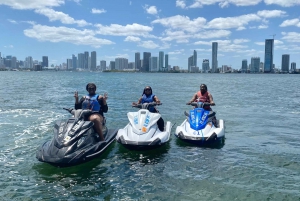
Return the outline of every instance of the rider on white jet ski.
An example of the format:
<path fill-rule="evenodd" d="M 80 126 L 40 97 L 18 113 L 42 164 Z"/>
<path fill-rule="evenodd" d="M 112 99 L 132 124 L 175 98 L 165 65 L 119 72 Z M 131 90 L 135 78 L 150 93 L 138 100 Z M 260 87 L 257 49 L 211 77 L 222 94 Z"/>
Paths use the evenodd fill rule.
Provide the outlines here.
<path fill-rule="evenodd" d="M 193 96 L 191 100 L 186 104 L 189 105 L 193 102 L 197 102 L 210 103 L 211 106 L 214 106 L 215 104 L 213 100 L 213 98 L 210 92 L 207 91 L 207 87 L 206 84 L 201 84 L 200 87 L 200 91 L 196 92 Z M 209 105 L 205 105 L 202 107 L 206 110 L 212 110 L 210 106 Z M 214 125 L 216 125 L 216 118 L 214 117 L 212 121 L 213 121 Z"/>
<path fill-rule="evenodd" d="M 136 103 L 134 102 L 133 101 L 132 105 L 135 106 L 139 104 L 155 102 L 158 104 L 160 104 L 160 101 L 156 95 L 152 94 L 152 88 L 150 86 L 146 86 L 143 91 L 143 93 L 142 95 Z M 160 116 L 160 118 L 157 122 L 158 127 L 160 131 L 164 131 L 164 121 Z M 148 110 L 153 113 L 159 113 L 159 111 L 153 106 L 151 106 Z"/>

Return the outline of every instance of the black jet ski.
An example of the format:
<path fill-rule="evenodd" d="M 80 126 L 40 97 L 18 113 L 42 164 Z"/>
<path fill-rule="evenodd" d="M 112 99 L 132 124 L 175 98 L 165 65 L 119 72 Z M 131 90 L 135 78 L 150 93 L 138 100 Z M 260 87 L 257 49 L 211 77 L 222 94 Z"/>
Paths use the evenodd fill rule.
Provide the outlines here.
<path fill-rule="evenodd" d="M 61 167 L 68 166 L 76 165 L 87 161 L 91 159 L 101 155 L 104 150 L 113 142 L 117 134 L 118 129 L 108 129 L 105 125 L 105 120 L 103 127 L 103 134 L 106 141 L 100 141 L 99 135 L 94 131 L 93 126 L 93 122 L 89 121 L 85 121 L 85 116 L 91 114 L 91 110 L 85 110 L 79 109 L 77 110 L 69 108 L 71 109 L 65 109 L 70 112 L 74 116 L 64 121 L 57 121 L 54 127 L 54 135 L 52 140 L 48 141 L 43 144 L 38 148 L 36 153 L 36 157 L 39 161 L 48 163 L 52 165 Z"/>

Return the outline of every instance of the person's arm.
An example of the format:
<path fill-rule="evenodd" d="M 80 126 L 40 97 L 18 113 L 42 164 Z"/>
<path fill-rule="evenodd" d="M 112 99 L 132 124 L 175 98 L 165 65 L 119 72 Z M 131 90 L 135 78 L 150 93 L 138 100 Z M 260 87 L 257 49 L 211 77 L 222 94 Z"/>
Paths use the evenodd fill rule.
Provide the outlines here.
<path fill-rule="evenodd" d="M 158 104 L 160 104 L 160 101 L 156 95 L 153 97 L 155 102 Z"/>
<path fill-rule="evenodd" d="M 107 113 L 108 109 L 108 106 L 106 101 L 107 99 L 107 97 L 104 97 L 101 95 L 98 96 L 98 101 L 101 106 L 101 110 L 103 113 Z"/>
<path fill-rule="evenodd" d="M 215 104 L 213 100 L 213 98 L 211 94 L 209 92 L 208 97 L 209 97 L 211 106 L 214 106 Z"/>
<path fill-rule="evenodd" d="M 75 109 L 82 109 L 82 103 L 84 99 L 84 97 L 83 97 L 79 100 L 78 94 L 77 90 L 74 95 L 75 101 L 75 107 L 74 105 Z"/>
<path fill-rule="evenodd" d="M 197 93 L 195 93 L 190 101 L 187 103 L 188 105 L 195 101 L 197 98 Z"/>
<path fill-rule="evenodd" d="M 137 102 L 133 102 L 132 105 L 134 106 L 140 104 L 142 100 L 142 97 L 140 97 Z"/>

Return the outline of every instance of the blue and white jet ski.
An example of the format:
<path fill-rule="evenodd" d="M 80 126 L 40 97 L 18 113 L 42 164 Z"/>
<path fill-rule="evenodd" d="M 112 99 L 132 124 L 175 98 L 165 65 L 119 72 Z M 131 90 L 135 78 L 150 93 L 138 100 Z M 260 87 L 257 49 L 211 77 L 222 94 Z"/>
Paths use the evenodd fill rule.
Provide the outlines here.
<path fill-rule="evenodd" d="M 179 127 L 178 125 L 175 132 L 175 136 L 184 141 L 195 144 L 200 145 L 210 144 L 219 142 L 224 144 L 225 135 L 224 122 L 222 119 L 218 120 L 215 117 L 216 113 L 213 111 L 206 110 L 202 107 L 210 103 L 195 102 L 190 104 L 196 108 L 190 110 L 190 113 L 184 112 L 187 118 L 183 122 Z"/>
<path fill-rule="evenodd" d="M 44 143 L 37 149 L 36 153 L 36 157 L 39 161 L 48 163 L 55 166 L 60 166 L 60 167 L 76 165 L 85 162 L 101 155 L 104 150 L 113 142 L 117 133 L 117 129 L 107 129 L 104 121 L 103 130 L 104 141 L 100 141 L 99 136 L 93 129 L 93 122 L 89 121 L 85 121 L 85 116 L 91 114 L 91 110 L 73 109 L 65 109 L 74 115 L 65 121 L 59 121 L 55 123 L 54 130 L 54 134 L 53 139 Z"/>
<path fill-rule="evenodd" d="M 116 138 L 117 142 L 130 149 L 149 149 L 157 147 L 162 145 L 168 142 L 170 138 L 171 128 L 171 122 L 167 121 L 165 125 L 164 131 L 160 131 L 158 128 L 157 123 L 161 116 L 159 113 L 152 113 L 147 109 L 151 106 L 155 107 L 153 106 L 159 105 L 154 102 L 150 103 L 146 103 L 140 104 L 133 106 L 141 109 L 137 112 L 128 112 L 127 114 L 129 122 L 123 129 L 119 129 Z"/>

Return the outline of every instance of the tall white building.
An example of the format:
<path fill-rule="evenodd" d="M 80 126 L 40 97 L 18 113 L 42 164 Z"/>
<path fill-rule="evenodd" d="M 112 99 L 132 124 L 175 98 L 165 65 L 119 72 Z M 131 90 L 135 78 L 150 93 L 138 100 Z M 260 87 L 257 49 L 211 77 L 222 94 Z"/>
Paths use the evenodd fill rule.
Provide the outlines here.
<path fill-rule="evenodd" d="M 163 71 L 164 65 L 163 67 L 164 61 L 164 53 L 165 52 L 161 51 L 159 53 L 159 62 L 158 60 L 159 64 L 159 71 Z"/>
<path fill-rule="evenodd" d="M 211 71 L 212 73 L 216 73 L 218 68 L 217 51 L 218 53 L 218 44 L 217 42 L 213 42 L 212 45 L 212 67 Z"/>
<path fill-rule="evenodd" d="M 101 60 L 100 63 L 100 69 L 101 71 L 105 71 L 106 69 L 106 61 L 105 60 Z"/>
<path fill-rule="evenodd" d="M 250 72 L 253 73 L 257 73 L 259 72 L 260 62 L 260 57 L 252 57 L 251 60 L 251 65 Z"/>
<path fill-rule="evenodd" d="M 209 59 L 203 59 L 202 66 L 202 71 L 203 73 L 207 73 L 210 69 L 209 64 Z"/>
<path fill-rule="evenodd" d="M 149 60 L 149 69 L 150 67 L 149 71 L 153 72 L 157 72 L 159 70 L 158 67 L 158 58 L 156 57 L 150 57 Z"/>
<path fill-rule="evenodd" d="M 115 70 L 121 70 L 128 69 L 128 59 L 126 58 L 116 58 L 115 61 Z"/>
<path fill-rule="evenodd" d="M 140 71 L 141 69 L 141 63 L 140 54 L 141 53 L 137 52 L 135 54 L 135 70 L 136 70 Z"/>
<path fill-rule="evenodd" d="M 91 66 L 90 70 L 95 71 L 97 67 L 97 58 L 96 51 L 92 51 L 91 54 Z"/>
<path fill-rule="evenodd" d="M 165 65 L 164 70 L 167 71 L 168 71 L 168 67 L 169 67 L 168 61 L 169 59 L 168 54 L 165 54 Z"/>

